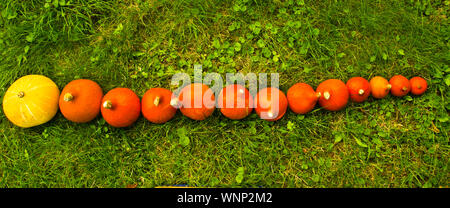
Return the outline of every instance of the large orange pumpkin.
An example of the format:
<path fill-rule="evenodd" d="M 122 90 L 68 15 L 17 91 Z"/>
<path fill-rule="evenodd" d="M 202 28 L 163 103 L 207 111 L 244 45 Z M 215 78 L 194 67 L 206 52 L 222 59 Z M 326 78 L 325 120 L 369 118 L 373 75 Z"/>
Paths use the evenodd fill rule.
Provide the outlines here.
<path fill-rule="evenodd" d="M 286 112 L 288 104 L 287 98 L 283 92 L 277 88 L 272 87 L 266 88 L 260 90 L 255 97 L 255 110 L 260 118 L 269 121 L 276 121 L 282 118 Z"/>
<path fill-rule="evenodd" d="M 6 116 L 12 123 L 20 127 L 27 128 L 37 126 L 45 123 L 51 120 L 56 114 L 58 110 L 58 101 L 60 92 L 57 85 L 50 79 L 41 75 L 27 75 L 17 80 L 9 87 L 4 96 L 3 101 L 3 109 Z"/>
<path fill-rule="evenodd" d="M 316 90 L 318 92 L 322 95 L 319 99 L 319 104 L 324 108 L 331 111 L 337 111 L 343 109 L 346 105 L 348 101 L 349 95 L 348 90 L 345 84 L 345 83 L 340 80 L 334 79 L 329 79 L 319 84 L 319 85 Z"/>
<path fill-rule="evenodd" d="M 424 93 L 427 89 L 427 81 L 424 79 L 420 77 L 414 77 L 409 80 L 411 85 L 411 93 L 415 95 L 420 95 Z"/>
<path fill-rule="evenodd" d="M 305 114 L 311 111 L 315 106 L 318 100 L 321 96 L 319 93 L 316 93 L 313 88 L 309 85 L 305 83 L 298 83 L 294 85 L 287 91 L 287 98 L 289 106 L 290 109 L 294 112 L 298 114 Z"/>
<path fill-rule="evenodd" d="M 182 114 L 194 120 L 203 120 L 212 115 L 214 111 L 215 107 L 215 97 L 213 92 L 207 85 L 200 83 L 195 83 L 188 85 L 182 89 L 179 95 L 178 100 L 178 105 L 180 106 L 180 110 Z"/>
<path fill-rule="evenodd" d="M 222 114 L 227 117 L 231 119 L 237 120 L 242 119 L 248 116 L 252 112 L 253 108 L 253 98 L 245 87 L 241 85 L 233 84 L 235 85 L 229 85 L 223 88 L 219 95 L 218 100 L 218 106 Z"/>
<path fill-rule="evenodd" d="M 114 127 L 126 127 L 130 126 L 139 118 L 141 110 L 140 100 L 138 96 L 131 90 L 127 88 L 115 88 L 107 93 L 102 99 L 102 103 L 101 112 L 103 117 L 107 123 Z"/>
<path fill-rule="evenodd" d="M 65 86 L 61 93 L 59 100 L 59 104 L 60 110 L 64 117 L 69 120 L 74 122 L 81 123 L 85 123 L 90 121 L 94 119 L 100 112 L 101 101 L 103 96 L 103 92 L 100 86 L 96 82 L 86 79 L 81 79 L 72 81 Z"/>
<path fill-rule="evenodd" d="M 347 86 L 350 98 L 353 102 L 357 102 L 359 103 L 365 101 L 371 93 L 370 82 L 365 79 L 361 77 L 353 77 L 347 81 L 346 86 Z"/>
<path fill-rule="evenodd" d="M 171 105 L 171 100 L 174 94 L 170 90 L 162 88 L 150 88 L 144 95 L 142 99 L 142 112 L 144 117 L 151 122 L 159 124 L 164 123 L 170 120 L 175 116 L 177 109 Z"/>
<path fill-rule="evenodd" d="M 370 83 L 371 93 L 373 97 L 379 99 L 383 98 L 388 95 L 391 88 L 391 86 L 388 81 L 388 80 L 380 76 L 374 76 L 370 81 Z"/>
<path fill-rule="evenodd" d="M 411 89 L 411 85 L 408 79 L 405 77 L 401 75 L 394 75 L 389 81 L 391 88 L 390 90 L 392 95 L 399 97 L 402 97 L 408 94 Z"/>

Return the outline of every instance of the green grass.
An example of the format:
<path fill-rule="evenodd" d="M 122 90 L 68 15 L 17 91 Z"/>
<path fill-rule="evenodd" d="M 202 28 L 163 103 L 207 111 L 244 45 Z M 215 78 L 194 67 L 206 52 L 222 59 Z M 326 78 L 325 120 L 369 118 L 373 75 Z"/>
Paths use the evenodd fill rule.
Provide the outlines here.
<path fill-rule="evenodd" d="M 124 129 L 111 128 L 101 117 L 87 124 L 72 124 L 59 113 L 51 122 L 31 129 L 21 129 L 10 123 L 2 112 L 0 116 L 0 187 L 125 187 L 132 183 L 141 188 L 178 184 L 205 187 L 449 187 L 449 115 L 450 55 L 449 51 L 450 28 L 448 23 L 449 1 L 330 1 L 270 1 L 248 0 L 222 1 L 132 1 L 61 1 L 38 1 L 0 0 L 0 100 L 8 86 L 21 76 L 29 74 L 43 74 L 54 80 L 61 88 L 73 79 L 86 78 L 99 82 L 105 92 L 120 86 L 131 88 L 141 97 L 150 87 L 178 88 L 170 85 L 172 75 L 181 71 L 193 75 L 194 64 L 202 64 L 204 73 L 216 72 L 224 76 L 229 72 L 280 73 L 280 87 L 284 92 L 296 82 L 305 82 L 315 87 L 325 79 L 336 78 L 345 81 L 354 76 L 371 77 L 379 75 L 389 78 L 399 73 L 407 77 L 422 76 L 429 82 L 429 88 L 425 95 L 396 98 L 392 96 L 379 100 L 371 98 L 363 104 L 349 103 L 346 109 L 332 113 L 319 108 L 306 115 L 299 115 L 289 112 L 279 122 L 262 121 L 254 114 L 241 121 L 232 121 L 222 116 L 217 109 L 209 119 L 200 122 L 191 120 L 178 113 L 174 119 L 163 125 L 152 124 L 141 117 L 134 126 Z"/>

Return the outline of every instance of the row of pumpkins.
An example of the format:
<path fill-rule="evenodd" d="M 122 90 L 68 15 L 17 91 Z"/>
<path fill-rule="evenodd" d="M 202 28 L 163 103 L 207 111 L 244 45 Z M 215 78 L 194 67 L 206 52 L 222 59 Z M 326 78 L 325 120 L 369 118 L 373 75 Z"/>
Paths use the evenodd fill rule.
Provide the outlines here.
<path fill-rule="evenodd" d="M 164 123 L 172 119 L 179 108 L 183 115 L 195 120 L 204 120 L 214 112 L 216 102 L 215 95 L 207 85 L 199 83 L 190 84 L 183 88 L 177 97 L 169 89 L 159 88 L 149 89 L 144 95 L 141 101 L 133 91 L 127 88 L 115 88 L 104 95 L 100 86 L 92 80 L 82 79 L 72 81 L 65 86 L 61 93 L 57 85 L 50 79 L 41 75 L 27 75 L 14 82 L 4 95 L 3 104 L 3 109 L 6 116 L 15 125 L 26 128 L 40 125 L 49 121 L 54 117 L 59 109 L 65 118 L 76 123 L 86 123 L 97 117 L 100 112 L 107 123 L 115 127 L 126 127 L 132 125 L 141 114 L 152 123 Z M 316 90 L 306 83 L 297 83 L 288 90 L 287 96 L 277 88 L 271 87 L 260 90 L 254 98 L 244 86 L 235 84 L 224 87 L 220 93 L 217 100 L 220 110 L 224 116 L 236 120 L 245 118 L 255 109 L 256 113 L 263 119 L 270 121 L 276 121 L 283 117 L 288 107 L 297 114 L 306 114 L 314 108 L 317 102 L 325 109 L 332 111 L 338 111 L 345 107 L 349 99 L 355 102 L 364 102 L 370 94 L 375 98 L 383 98 L 390 93 L 395 96 L 405 96 L 410 92 L 415 95 L 423 94 L 427 88 L 427 81 L 420 77 L 414 77 L 409 80 L 403 76 L 397 75 L 388 80 L 379 76 L 374 77 L 369 81 L 361 77 L 353 77 L 345 83 L 336 79 L 330 79 L 320 83 Z M 279 96 L 274 98 L 273 94 Z"/>

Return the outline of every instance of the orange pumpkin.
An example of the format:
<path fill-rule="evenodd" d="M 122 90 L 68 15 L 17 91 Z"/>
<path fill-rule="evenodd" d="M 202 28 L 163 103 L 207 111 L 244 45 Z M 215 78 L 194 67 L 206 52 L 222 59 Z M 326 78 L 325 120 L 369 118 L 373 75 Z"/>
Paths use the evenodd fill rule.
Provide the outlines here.
<path fill-rule="evenodd" d="M 78 123 L 85 123 L 90 121 L 97 117 L 100 112 L 101 101 L 103 96 L 103 92 L 100 86 L 95 82 L 90 80 L 84 79 L 81 79 L 72 81 L 65 86 L 60 96 L 59 101 L 59 107 L 61 112 L 65 118 L 71 121 Z"/>
<path fill-rule="evenodd" d="M 391 88 L 391 86 L 388 81 L 388 80 L 380 76 L 376 76 L 372 78 L 369 83 L 370 83 L 371 93 L 373 97 L 379 99 L 383 98 L 388 95 Z"/>
<path fill-rule="evenodd" d="M 346 86 L 347 86 L 350 98 L 353 102 L 357 102 L 360 103 L 366 100 L 371 93 L 370 82 L 365 79 L 361 77 L 353 77 L 347 81 Z"/>
<path fill-rule="evenodd" d="M 173 93 L 170 90 L 162 88 L 150 88 L 144 95 L 142 99 L 142 112 L 144 117 L 151 122 L 159 124 L 164 123 L 170 120 L 175 116 L 177 109 L 171 105 L 171 101 Z"/>
<path fill-rule="evenodd" d="M 138 96 L 131 90 L 127 88 L 115 88 L 107 93 L 102 99 L 102 103 L 101 112 L 103 117 L 107 123 L 114 127 L 126 127 L 130 126 L 139 118 L 141 109 L 140 100 Z"/>
<path fill-rule="evenodd" d="M 212 115 L 214 111 L 215 107 L 215 97 L 213 92 L 207 85 L 200 83 L 195 83 L 187 86 L 182 89 L 179 95 L 178 100 L 178 105 L 180 106 L 180 110 L 182 114 L 194 120 L 203 120 Z M 175 102 L 171 104 L 175 104 Z"/>
<path fill-rule="evenodd" d="M 318 92 L 322 95 L 319 99 L 319 104 L 324 108 L 331 111 L 336 111 L 340 110 L 345 107 L 348 101 L 349 95 L 348 90 L 345 84 L 345 83 L 340 80 L 334 79 L 329 79 L 319 84 L 319 85 L 316 90 Z"/>
<path fill-rule="evenodd" d="M 287 98 L 289 106 L 290 109 L 294 112 L 298 114 L 305 114 L 311 111 L 314 107 L 321 96 L 320 94 L 315 92 L 313 88 L 309 85 L 305 83 L 298 83 L 294 85 L 287 91 Z"/>
<path fill-rule="evenodd" d="M 286 112 L 288 104 L 287 98 L 283 92 L 277 88 L 271 87 L 269 88 L 265 88 L 260 90 L 257 94 L 255 98 L 255 110 L 260 118 L 269 121 L 276 121 L 282 118 Z"/>
<path fill-rule="evenodd" d="M 411 85 L 411 93 L 415 95 L 420 95 L 424 93 L 427 89 L 427 81 L 424 79 L 420 77 L 414 77 L 409 80 Z"/>
<path fill-rule="evenodd" d="M 228 118 L 236 120 L 242 119 L 248 116 L 252 112 L 253 108 L 253 98 L 245 87 L 241 85 L 233 84 L 235 85 L 229 85 L 223 88 L 219 95 L 218 102 L 218 106 L 222 114 Z"/>
<path fill-rule="evenodd" d="M 411 85 L 408 79 L 405 77 L 401 75 L 394 75 L 389 81 L 391 88 L 390 90 L 392 95 L 399 97 L 401 97 L 407 95 L 411 89 Z"/>

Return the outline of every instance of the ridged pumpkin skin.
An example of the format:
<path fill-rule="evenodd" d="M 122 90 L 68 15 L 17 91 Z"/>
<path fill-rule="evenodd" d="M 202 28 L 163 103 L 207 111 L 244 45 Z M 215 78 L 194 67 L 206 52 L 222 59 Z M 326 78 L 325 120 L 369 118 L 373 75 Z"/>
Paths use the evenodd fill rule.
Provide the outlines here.
<path fill-rule="evenodd" d="M 309 85 L 305 83 L 298 83 L 294 85 L 287 91 L 287 98 L 289 106 L 289 107 L 294 113 L 301 114 L 305 114 L 311 111 L 315 106 L 318 100 L 321 96 L 320 94 L 316 93 L 316 91 Z"/>
<path fill-rule="evenodd" d="M 420 77 L 414 77 L 409 80 L 411 85 L 411 93 L 415 95 L 420 95 L 424 93 L 427 89 L 427 81 L 424 79 Z"/>
<path fill-rule="evenodd" d="M 287 111 L 288 103 L 287 99 L 284 93 L 277 88 L 271 87 L 269 88 L 265 88 L 260 90 L 255 97 L 255 110 L 260 118 L 269 121 L 276 121 L 282 118 Z"/>
<path fill-rule="evenodd" d="M 175 116 L 177 109 L 171 105 L 171 100 L 174 94 L 170 90 L 162 88 L 150 88 L 144 95 L 142 99 L 142 112 L 144 117 L 149 121 L 153 123 L 160 124 L 165 123 L 170 120 Z"/>
<path fill-rule="evenodd" d="M 390 91 L 391 87 L 391 86 L 388 81 L 388 80 L 380 76 L 376 76 L 372 78 L 369 83 L 370 83 L 372 97 L 379 99 L 381 99 L 388 95 Z"/>
<path fill-rule="evenodd" d="M 344 108 L 346 105 L 348 101 L 349 95 L 347 87 L 343 81 L 335 79 L 329 79 L 319 84 L 319 85 L 316 90 L 318 92 L 322 95 L 319 99 L 319 104 L 325 109 L 332 111 L 338 111 Z"/>
<path fill-rule="evenodd" d="M 178 103 L 180 106 L 180 110 L 182 114 L 194 120 L 203 120 L 212 115 L 214 111 L 215 107 L 215 97 L 213 92 L 207 85 L 200 83 L 195 83 L 188 85 L 182 89 L 179 95 L 178 99 Z"/>
<path fill-rule="evenodd" d="M 406 95 L 410 92 L 411 88 L 411 85 L 408 79 L 405 77 L 401 75 L 394 75 L 389 81 L 391 88 L 390 90 L 392 95 L 399 97 L 402 97 Z"/>
<path fill-rule="evenodd" d="M 56 114 L 58 110 L 58 101 L 60 92 L 57 85 L 50 79 L 41 75 L 27 75 L 16 80 L 8 89 L 4 96 L 3 103 L 3 109 L 6 116 L 12 123 L 20 127 L 27 128 L 37 126 L 45 123 L 51 120 Z"/>
<path fill-rule="evenodd" d="M 371 93 L 370 82 L 365 79 L 361 77 L 353 77 L 347 81 L 346 85 L 348 89 L 349 95 L 351 100 L 354 102 L 360 103 L 365 101 Z"/>
<path fill-rule="evenodd" d="M 131 90 L 127 88 L 115 88 L 107 93 L 102 100 L 101 112 L 103 117 L 107 123 L 114 127 L 118 127 L 118 128 L 131 126 L 138 119 L 140 115 L 141 110 L 141 106 L 139 97 Z"/>
<path fill-rule="evenodd" d="M 253 110 L 253 98 L 245 87 L 241 85 L 233 84 L 235 85 L 229 85 L 223 88 L 219 95 L 218 100 L 218 106 L 222 114 L 226 117 L 235 120 L 239 120 L 244 118 L 248 116 Z"/>
<path fill-rule="evenodd" d="M 103 96 L 103 92 L 100 86 L 95 82 L 91 80 L 85 79 L 81 79 L 72 81 L 65 86 L 61 93 L 59 100 L 59 104 L 60 110 L 64 117 L 69 120 L 78 123 L 85 123 L 90 121 L 97 117 L 100 112 L 101 103 Z"/>

